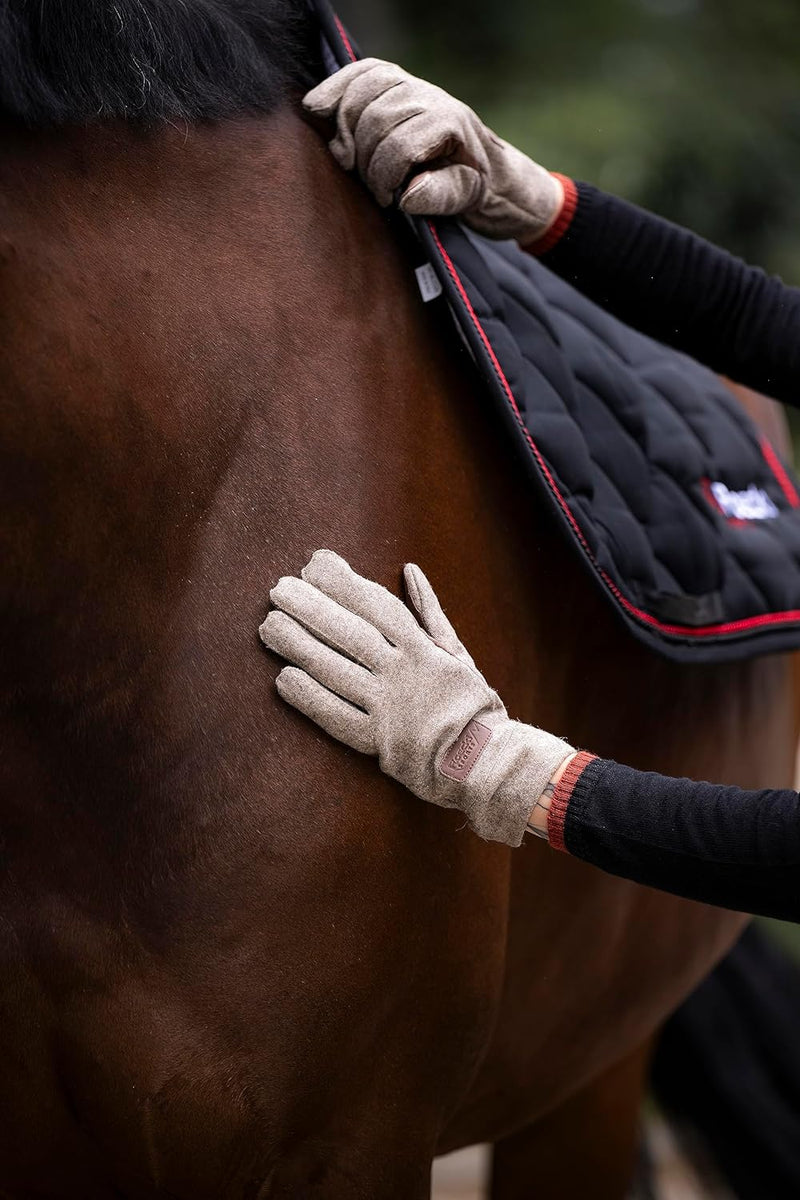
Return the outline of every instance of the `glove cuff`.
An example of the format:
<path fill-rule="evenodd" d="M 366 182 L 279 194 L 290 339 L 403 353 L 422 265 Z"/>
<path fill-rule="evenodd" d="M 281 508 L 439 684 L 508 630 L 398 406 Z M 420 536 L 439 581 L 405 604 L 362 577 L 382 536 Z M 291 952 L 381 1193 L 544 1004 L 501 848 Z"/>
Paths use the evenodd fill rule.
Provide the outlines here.
<path fill-rule="evenodd" d="M 464 214 L 465 222 L 486 236 L 513 238 L 522 244 L 534 241 L 556 220 L 564 199 L 562 183 L 548 171 L 510 144 L 492 135 L 488 158 L 487 189 L 480 203 Z"/>
<path fill-rule="evenodd" d="M 484 773 L 484 796 L 480 805 L 474 805 L 469 815 L 472 828 L 482 837 L 515 846 L 521 845 L 533 806 L 559 767 L 575 750 L 569 743 L 536 727 L 515 721 L 508 721 L 505 728 L 486 746 L 482 754 Z"/>

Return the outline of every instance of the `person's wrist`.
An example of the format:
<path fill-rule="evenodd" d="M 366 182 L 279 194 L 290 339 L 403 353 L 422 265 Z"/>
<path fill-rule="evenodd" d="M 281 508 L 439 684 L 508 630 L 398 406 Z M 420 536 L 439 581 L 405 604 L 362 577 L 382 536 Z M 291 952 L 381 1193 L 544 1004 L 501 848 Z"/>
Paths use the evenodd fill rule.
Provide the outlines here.
<path fill-rule="evenodd" d="M 521 219 L 516 238 L 521 248 L 532 252 L 539 243 L 547 238 L 551 230 L 558 225 L 565 203 L 565 189 L 560 177 L 530 159 L 526 159 L 526 167 L 516 176 L 516 203 Z"/>
<path fill-rule="evenodd" d="M 575 749 L 562 739 L 534 726 L 508 718 L 500 723 L 496 738 L 489 742 L 479 765 L 483 767 L 483 778 L 475 781 L 482 796 L 471 825 L 482 836 L 514 846 L 520 845 L 528 828 L 532 797 L 537 797 L 564 761 L 574 755 Z"/>
<path fill-rule="evenodd" d="M 557 787 L 570 762 L 576 757 L 577 751 L 567 756 L 557 769 L 535 802 L 528 821 L 528 827 L 529 831 L 548 841 L 548 824 L 550 807 Z"/>
<path fill-rule="evenodd" d="M 536 240 L 544 239 L 559 220 L 563 211 L 566 199 L 565 189 L 561 178 L 558 174 L 547 172 L 553 192 L 552 211 L 547 221 L 540 230 Z"/>
<path fill-rule="evenodd" d="M 516 239 L 521 246 L 533 245 L 546 238 L 552 229 L 558 226 L 566 199 L 564 185 L 560 177 L 518 151 L 513 151 L 523 164 L 515 175 L 515 182 L 508 195 L 509 202 L 517 208 L 520 218 Z"/>
<path fill-rule="evenodd" d="M 571 225 L 578 202 L 578 193 L 575 183 L 568 177 L 555 172 L 549 172 L 550 178 L 554 186 L 558 191 L 558 200 L 553 211 L 545 225 L 541 226 L 534 236 L 519 241 L 520 248 L 534 256 L 539 257 L 555 246 L 559 242 Z"/>

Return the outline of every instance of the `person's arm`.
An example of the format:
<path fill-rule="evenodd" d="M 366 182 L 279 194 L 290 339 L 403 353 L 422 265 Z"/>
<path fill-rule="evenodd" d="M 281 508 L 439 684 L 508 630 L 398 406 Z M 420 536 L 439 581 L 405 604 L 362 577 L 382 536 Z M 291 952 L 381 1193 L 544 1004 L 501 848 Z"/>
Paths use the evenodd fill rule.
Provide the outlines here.
<path fill-rule="evenodd" d="M 614 874 L 698 901 L 800 921 L 800 797 L 793 791 L 750 791 L 644 773 L 587 755 L 545 731 L 510 719 L 498 695 L 489 687 L 455 633 L 424 574 L 411 564 L 404 571 L 412 610 L 385 589 L 353 572 L 345 561 L 329 551 L 317 551 L 299 579 L 283 578 L 270 594 L 274 607 L 259 630 L 266 645 L 295 665 L 282 669 L 276 682 L 281 695 L 335 737 L 361 752 L 377 756 L 382 769 L 425 801 L 461 810 L 477 834 L 516 847 L 527 832 L 545 835 L 554 849 L 564 849 Z"/>
<path fill-rule="evenodd" d="M 523 247 L 576 288 L 629 324 L 660 341 L 684 351 L 715 370 L 790 404 L 800 405 L 800 289 L 790 287 L 683 228 L 590 185 L 563 180 L 566 202 L 550 232 Z"/>
<path fill-rule="evenodd" d="M 791 404 L 800 404 L 800 293 L 693 234 L 631 204 L 548 171 L 490 131 L 470 108 L 439 88 L 379 59 L 365 59 L 344 68 L 307 94 L 303 104 L 315 116 L 336 120 L 337 132 L 329 147 L 344 169 L 356 168 L 381 204 L 388 205 L 397 194 L 401 209 L 417 216 L 456 215 L 478 232 L 497 238 L 513 238 L 585 294 L 634 327 L 689 354 L 715 370 Z"/>
<path fill-rule="evenodd" d="M 800 923 L 800 796 L 795 790 L 749 790 L 640 771 L 580 752 L 563 767 L 540 804 L 548 811 L 542 816 L 538 805 L 534 812 L 539 828 L 545 830 L 550 845 L 589 862 L 610 873 L 698 901 Z"/>

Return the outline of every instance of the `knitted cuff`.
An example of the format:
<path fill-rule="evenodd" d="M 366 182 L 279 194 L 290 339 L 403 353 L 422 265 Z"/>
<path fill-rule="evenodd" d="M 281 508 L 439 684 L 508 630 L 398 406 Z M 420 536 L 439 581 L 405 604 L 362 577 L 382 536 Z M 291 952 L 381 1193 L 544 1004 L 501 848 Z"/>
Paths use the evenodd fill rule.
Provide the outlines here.
<path fill-rule="evenodd" d="M 574 756 L 565 769 L 556 787 L 549 810 L 547 823 L 549 844 L 552 848 L 566 852 L 564 837 L 564 827 L 568 808 L 575 786 L 586 768 L 598 756 L 581 750 Z"/>

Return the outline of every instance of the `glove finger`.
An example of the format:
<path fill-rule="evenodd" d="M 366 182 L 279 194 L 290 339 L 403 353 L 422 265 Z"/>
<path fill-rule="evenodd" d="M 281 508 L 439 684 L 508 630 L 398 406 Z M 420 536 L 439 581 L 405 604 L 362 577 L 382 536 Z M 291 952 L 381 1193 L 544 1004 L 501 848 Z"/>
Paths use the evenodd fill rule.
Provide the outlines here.
<path fill-rule="evenodd" d="M 311 677 L 342 698 L 367 710 L 374 688 L 374 676 L 362 666 L 332 649 L 286 613 L 276 609 L 270 612 L 259 630 L 261 640 L 270 649 L 306 671 Z"/>
<path fill-rule="evenodd" d="M 305 95 L 302 102 L 304 108 L 312 114 L 323 117 L 329 117 L 336 111 L 344 94 L 353 81 L 372 71 L 377 67 L 386 65 L 383 61 L 375 58 L 366 58 L 345 66 L 316 86 Z"/>
<path fill-rule="evenodd" d="M 367 622 L 393 645 L 412 643 L 421 637 L 419 626 L 404 603 L 382 586 L 356 574 L 344 559 L 328 550 L 318 550 L 302 572 L 303 579 L 317 588 L 328 597 Z"/>
<path fill-rule="evenodd" d="M 416 564 L 407 564 L 404 568 L 404 580 L 408 599 L 422 626 L 431 637 L 441 648 L 471 667 L 475 669 L 474 661 L 459 639 L 451 623 L 447 617 L 435 592 L 426 576 Z"/>
<path fill-rule="evenodd" d="M 465 164 L 452 164 L 433 171 L 423 172 L 414 178 L 400 199 L 400 207 L 409 214 L 422 216 L 462 214 L 480 204 L 484 190 L 483 178 L 478 170 Z"/>
<path fill-rule="evenodd" d="M 365 107 L 358 119 L 354 132 L 356 155 L 356 165 L 363 178 L 378 145 L 396 129 L 415 118 L 423 118 L 415 122 L 411 138 L 404 139 L 401 149 L 408 157 L 407 171 L 415 161 L 413 139 L 420 140 L 424 137 L 424 127 L 431 122 L 431 114 L 425 110 L 423 98 L 402 82 L 379 95 Z"/>
<path fill-rule="evenodd" d="M 303 671 L 295 667 L 285 667 L 276 678 L 277 689 L 282 698 L 316 723 L 333 737 L 364 754 L 377 754 L 372 734 L 370 720 L 365 713 L 329 691 Z"/>
<path fill-rule="evenodd" d="M 355 134 L 358 123 L 364 110 L 384 93 L 400 84 L 406 76 L 402 69 L 392 64 L 376 60 L 377 64 L 369 71 L 352 78 L 343 92 L 336 110 L 337 134 L 329 144 L 329 148 L 344 169 L 351 170 L 355 164 Z"/>
<path fill-rule="evenodd" d="M 358 616 L 346 605 L 342 605 L 306 580 L 284 576 L 270 592 L 270 598 L 274 606 L 291 616 L 319 639 L 371 670 L 378 669 L 392 652 L 386 640 L 374 625 Z"/>
<path fill-rule="evenodd" d="M 396 189 L 405 182 L 410 170 L 417 164 L 423 164 L 433 159 L 459 151 L 448 119 L 431 120 L 428 113 L 420 113 L 398 126 L 378 144 L 363 174 L 364 180 L 379 202 L 385 205 L 390 202 Z"/>

